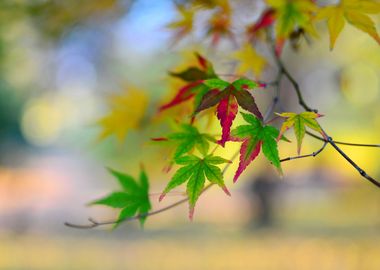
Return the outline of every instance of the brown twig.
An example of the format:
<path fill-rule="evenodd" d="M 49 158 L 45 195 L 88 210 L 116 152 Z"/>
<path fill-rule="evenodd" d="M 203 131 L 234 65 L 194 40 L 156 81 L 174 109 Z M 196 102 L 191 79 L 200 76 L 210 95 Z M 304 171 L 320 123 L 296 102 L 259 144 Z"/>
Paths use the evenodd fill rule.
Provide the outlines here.
<path fill-rule="evenodd" d="M 281 72 L 286 76 L 293 86 L 296 92 L 298 99 L 299 104 L 307 111 L 319 112 L 316 110 L 311 108 L 305 101 L 298 83 L 297 82 L 288 71 L 278 55 L 277 55 L 275 51 L 274 52 L 275 59 L 279 67 L 280 71 Z M 337 144 L 327 133 L 323 131 L 326 138 L 325 140 L 348 162 L 358 171 L 361 176 L 373 184 L 378 187 L 380 187 L 380 182 L 371 177 L 346 154 Z"/>
<path fill-rule="evenodd" d="M 152 216 L 167 211 L 180 205 L 187 202 L 190 199 L 187 197 L 167 206 L 160 209 L 143 214 L 133 216 L 133 217 L 123 220 L 123 222 L 137 220 L 143 217 Z M 82 224 L 84 225 L 65 222 L 64 225 L 72 228 L 81 229 L 91 229 L 100 226 L 117 224 L 118 220 L 103 221 L 99 222 L 94 219 L 90 217 L 88 220 L 91 224 Z M 239 151 L 238 151 L 231 157 L 231 162 L 226 164 L 222 171 L 223 175 L 231 165 L 233 160 L 235 160 L 238 155 L 239 155 Z M 208 190 L 210 188 L 215 184 L 211 183 L 210 183 L 202 190 L 201 194 Z"/>
<path fill-rule="evenodd" d="M 334 140 L 334 143 L 337 144 L 349 146 L 358 147 L 367 147 L 380 148 L 380 144 L 368 144 L 354 143 L 339 141 Z M 307 134 L 312 137 L 318 139 L 318 140 L 327 142 L 328 141 L 324 138 L 314 134 L 308 131 L 306 131 L 306 135 Z"/>
<path fill-rule="evenodd" d="M 325 141 L 322 146 L 321 148 L 314 152 L 310 154 L 294 156 L 293 157 L 289 157 L 281 159 L 280 162 L 282 162 L 298 159 L 310 157 L 314 157 L 321 153 L 325 148 L 327 144 L 327 142 Z"/>
<path fill-rule="evenodd" d="M 283 75 L 284 74 L 280 71 L 279 70 L 277 77 L 276 75 L 276 79 L 272 84 L 275 88 L 275 95 L 272 100 L 271 104 L 265 114 L 264 118 L 264 122 L 266 122 L 272 114 L 273 114 L 277 104 L 280 102 L 280 86 Z"/>
<path fill-rule="evenodd" d="M 299 85 L 297 82 L 289 72 L 286 68 L 281 59 L 279 55 L 278 57 L 275 47 L 272 40 L 272 48 L 273 54 L 279 70 L 279 73 L 284 75 L 290 82 L 293 86 L 293 87 L 296 92 L 299 104 L 307 111 L 312 111 L 317 113 L 318 111 L 319 110 L 313 109 L 306 103 L 304 99 Z"/>
<path fill-rule="evenodd" d="M 67 226 L 72 228 L 83 229 L 89 229 L 105 225 L 110 225 L 117 224 L 118 220 L 105 221 L 99 222 L 93 219 L 94 218 L 90 218 L 87 220 L 91 223 L 90 224 L 80 225 L 67 222 L 63 223 Z M 149 212 L 145 214 L 142 214 L 134 216 L 123 221 L 128 221 L 137 220 L 143 217 L 145 217 L 155 215 L 173 208 L 184 203 L 188 201 L 188 197 L 184 199 L 180 200 L 168 206 L 155 211 Z M 211 187 L 213 184 L 211 183 L 203 189 L 202 193 Z"/>

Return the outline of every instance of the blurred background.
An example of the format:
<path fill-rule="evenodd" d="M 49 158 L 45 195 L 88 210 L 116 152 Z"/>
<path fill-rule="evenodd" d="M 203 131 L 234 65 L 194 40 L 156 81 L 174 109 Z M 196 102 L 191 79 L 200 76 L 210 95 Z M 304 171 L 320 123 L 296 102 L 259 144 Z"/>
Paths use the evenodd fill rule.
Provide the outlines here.
<path fill-rule="evenodd" d="M 215 62 L 216 71 L 222 74 L 232 69 L 229 56 L 235 49 L 230 40 L 221 40 L 217 47 L 213 47 L 201 28 L 180 42 L 173 42 L 173 32 L 165 26 L 179 18 L 175 3 L 169 0 L 65 0 L 0 0 L 0 269 L 293 269 L 380 269 L 380 192 L 369 184 L 333 150 L 328 148 L 315 158 L 287 162 L 283 164 L 285 177 L 280 179 L 261 155 L 237 183 L 232 186 L 232 176 L 237 166 L 236 161 L 226 173 L 226 182 L 233 195 L 228 198 L 218 189 L 208 191 L 198 201 L 194 222 L 188 221 L 186 204 L 148 219 L 143 231 L 136 222 L 125 223 L 113 232 L 108 227 L 90 230 L 77 230 L 63 226 L 65 221 L 86 225 L 88 217 L 104 220 L 114 219 L 118 213 L 102 207 L 86 207 L 87 203 L 117 188 L 116 183 L 104 168 L 111 167 L 137 176 L 140 162 L 144 162 L 151 180 L 153 210 L 183 198 L 182 193 L 174 193 L 159 205 L 157 196 L 171 176 L 161 172 L 165 164 L 163 148 L 149 142 L 149 138 L 162 136 L 169 130 L 171 118 L 180 113 L 176 110 L 157 116 L 157 107 L 171 97 L 178 82 L 169 79 L 166 72 L 194 61 L 192 51 L 199 51 Z M 334 50 L 329 52 L 326 25 L 316 24 L 320 37 L 308 43 L 303 42 L 297 52 L 286 44 L 283 54 L 284 61 L 302 88 L 306 101 L 326 116 L 319 121 L 335 140 L 363 143 L 380 143 L 380 55 L 378 45 L 366 35 L 347 25 L 338 40 Z M 380 180 L 380 149 L 341 147 L 373 177 Z M 255 21 L 264 7 L 261 1 L 232 1 L 237 25 Z M 300 111 L 290 84 L 284 80 L 281 101 L 288 111 Z M 277 70 L 267 47 L 262 46 L 257 50 L 268 59 L 268 66 L 259 79 L 272 82 Z M 112 105 L 119 102 L 127 108 L 124 126 L 112 127 Z M 266 108 L 274 93 L 269 89 L 257 93 L 259 108 Z M 321 142 L 309 137 L 304 140 L 303 153 L 310 153 L 321 147 Z M 295 143 L 289 144 L 280 142 L 281 157 L 294 156 L 296 151 Z M 232 156 L 238 146 L 232 143 L 217 152 L 225 157 Z M 219 132 L 218 124 L 214 123 L 212 130 Z M 288 137 L 294 142 L 294 137 L 290 131 Z M 178 110 L 186 110 L 185 105 Z"/>

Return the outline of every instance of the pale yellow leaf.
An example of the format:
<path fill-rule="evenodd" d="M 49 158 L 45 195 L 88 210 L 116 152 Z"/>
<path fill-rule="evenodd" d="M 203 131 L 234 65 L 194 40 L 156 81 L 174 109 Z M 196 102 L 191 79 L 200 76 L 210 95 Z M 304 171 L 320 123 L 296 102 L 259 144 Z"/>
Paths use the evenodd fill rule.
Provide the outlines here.
<path fill-rule="evenodd" d="M 239 61 L 239 63 L 237 67 L 237 73 L 240 74 L 245 74 L 250 71 L 257 76 L 260 76 L 262 72 L 266 65 L 266 61 L 265 58 L 258 54 L 253 47 L 249 44 L 244 44 L 241 48 L 241 49 L 237 51 L 232 54 L 232 58 Z"/>
<path fill-rule="evenodd" d="M 336 6 L 330 6 L 326 7 L 319 9 L 315 17 L 313 17 L 317 20 L 320 20 L 327 19 L 334 14 Z"/>
<path fill-rule="evenodd" d="M 193 28 L 194 14 L 194 9 L 192 8 L 188 8 L 182 5 L 177 5 L 176 8 L 180 16 L 180 18 L 179 19 L 168 24 L 167 27 L 176 31 L 177 33 L 176 32 L 177 39 L 181 38 L 191 32 Z"/>
<path fill-rule="evenodd" d="M 375 14 L 380 13 L 380 3 L 379 1 L 363 0 L 346 0 L 342 2 L 344 2 L 344 6 L 348 9 L 354 10 L 358 12 L 366 13 L 371 14 Z"/>
<path fill-rule="evenodd" d="M 374 23 L 371 19 L 371 18 L 364 14 L 351 10 L 345 12 L 345 16 L 348 22 L 357 28 L 367 33 L 372 37 L 380 44 L 380 38 L 378 34 Z"/>
<path fill-rule="evenodd" d="M 291 112 L 284 112 L 282 113 L 276 113 L 277 116 L 278 114 L 278 116 L 287 118 L 296 116 L 298 114 Z"/>
<path fill-rule="evenodd" d="M 329 6 L 320 10 L 317 15 L 315 19 L 327 19 L 328 26 L 330 37 L 330 49 L 333 49 L 336 40 L 343 28 L 345 23 L 345 20 L 352 25 L 364 32 L 368 34 L 372 37 L 380 44 L 380 38 L 378 34 L 374 23 L 371 18 L 364 13 L 375 14 L 380 12 L 380 3 L 376 1 L 364 0 L 343 0 L 337 4 L 339 5 Z"/>
<path fill-rule="evenodd" d="M 145 93 L 139 90 L 133 88 L 129 88 L 129 90 L 119 95 L 114 95 L 110 97 L 109 102 L 110 111 L 103 117 L 96 122 L 102 129 L 102 130 L 99 136 L 100 140 L 107 138 L 109 136 L 114 136 L 120 141 L 118 142 L 123 142 L 129 130 L 139 128 L 145 113 L 148 103 L 148 99 Z"/>
<path fill-rule="evenodd" d="M 333 10 L 336 12 L 332 12 L 327 22 L 330 35 L 330 49 L 331 51 L 334 47 L 335 43 L 338 36 L 343 29 L 345 23 L 343 15 L 343 11 L 341 8 L 337 7 Z"/>

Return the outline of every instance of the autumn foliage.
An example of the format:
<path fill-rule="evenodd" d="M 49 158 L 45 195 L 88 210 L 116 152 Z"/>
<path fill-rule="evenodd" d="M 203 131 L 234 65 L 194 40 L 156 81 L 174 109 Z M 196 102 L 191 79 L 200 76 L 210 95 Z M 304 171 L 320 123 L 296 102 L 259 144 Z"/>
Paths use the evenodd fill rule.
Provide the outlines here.
<path fill-rule="evenodd" d="M 306 0 L 266 0 L 260 16 L 240 29 L 234 29 L 233 18 L 239 15 L 234 12 L 233 1 L 224 0 L 192 1 L 177 4 L 178 18 L 167 25 L 173 36 L 174 47 L 193 33 L 198 16 L 208 16 L 202 30 L 211 50 L 223 42 L 229 42 L 236 50 L 226 58 L 236 62 L 232 74 L 218 74 L 217 70 L 205 54 L 194 52 L 191 63 L 167 74 L 179 85 L 171 92 L 171 96 L 160 104 L 156 109 L 155 116 L 164 114 L 173 110 L 186 106 L 190 107 L 191 112 L 179 119 L 173 132 L 151 139 L 160 145 L 172 149 L 166 172 L 170 171 L 172 176 L 159 198 L 160 202 L 172 189 L 185 184 L 189 207 L 189 218 L 193 218 L 195 206 L 200 195 L 211 185 L 217 185 L 229 196 L 230 179 L 224 179 L 224 171 L 238 155 L 238 166 L 232 181 L 236 182 L 249 166 L 254 166 L 255 159 L 261 153 L 279 174 L 283 174 L 280 162 L 312 155 L 301 156 L 301 147 L 304 136 L 310 132 L 326 143 L 317 154 L 323 150 L 328 143 L 339 152 L 339 147 L 317 121 L 322 115 L 307 105 L 302 96 L 302 92 L 282 61 L 281 56 L 285 44 L 289 43 L 294 48 L 298 48 L 300 39 L 316 39 L 319 34 L 315 26 L 321 23 L 326 24 L 330 39 L 329 48 L 333 50 L 346 24 L 350 24 L 368 35 L 380 44 L 380 39 L 373 20 L 368 15 L 380 13 L 380 2 L 368 0 L 342 0 L 335 4 L 320 5 L 318 1 Z M 110 170 L 122 186 L 122 191 L 117 191 L 92 203 L 121 209 L 119 217 L 114 223 L 118 224 L 126 220 L 137 218 L 142 222 L 150 215 L 157 212 L 150 212 L 149 189 L 148 179 L 143 169 L 138 180 L 122 173 Z M 110 97 L 110 112 L 98 121 L 102 129 L 100 137 L 115 136 L 122 143 L 130 129 L 138 128 L 146 113 L 147 102 L 145 96 L 135 90 L 123 95 Z M 279 95 L 274 99 L 272 104 L 266 108 L 256 103 L 255 94 L 259 91 L 267 91 L 268 87 L 275 86 L 280 91 L 280 82 L 283 77 L 288 78 L 295 88 L 299 103 L 304 111 L 300 113 L 282 111 L 277 105 Z M 206 117 L 211 117 L 219 121 L 220 134 L 211 134 L 197 122 Z M 236 156 L 221 157 L 214 154 L 215 147 L 226 147 L 226 144 L 238 144 L 240 149 Z M 279 76 L 268 82 L 260 81 L 261 75 L 273 59 L 278 68 Z M 297 156 L 281 160 L 279 143 L 295 143 Z M 373 183 L 377 182 L 356 165 L 347 155 L 340 153 L 362 176 Z M 258 44 L 267 46 L 273 55 L 260 55 L 255 48 Z M 291 142 L 285 137 L 289 129 L 294 129 L 296 142 Z M 245 122 L 239 126 L 235 120 L 239 114 Z M 238 37 L 236 32 L 244 34 Z M 277 128 L 279 122 L 281 127 Z"/>

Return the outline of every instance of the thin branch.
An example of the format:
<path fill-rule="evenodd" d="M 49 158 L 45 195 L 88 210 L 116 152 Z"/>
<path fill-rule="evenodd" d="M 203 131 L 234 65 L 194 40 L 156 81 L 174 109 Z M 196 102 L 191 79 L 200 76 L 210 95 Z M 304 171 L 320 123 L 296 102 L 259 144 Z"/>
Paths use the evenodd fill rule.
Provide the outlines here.
<path fill-rule="evenodd" d="M 77 224 L 75 224 L 67 222 L 64 223 L 65 226 L 77 229 L 89 229 L 94 228 L 98 226 L 104 225 L 108 225 L 115 224 L 114 220 L 110 221 L 98 222 L 95 220 L 91 218 L 88 218 L 88 222 L 89 220 L 90 224 L 81 225 Z"/>
<path fill-rule="evenodd" d="M 137 220 L 143 217 L 152 216 L 164 212 L 182 204 L 188 201 L 189 199 L 188 197 L 160 209 L 143 214 L 140 214 L 126 219 L 122 222 Z M 92 218 L 87 219 L 92 224 L 82 225 L 74 224 L 66 222 L 63 224 L 65 225 L 72 228 L 83 229 L 89 229 L 105 225 L 110 225 L 118 223 L 118 220 L 104 221 L 100 222 L 96 221 Z M 215 184 L 211 183 L 205 187 L 202 191 L 201 194 L 207 190 L 212 186 Z"/>
<path fill-rule="evenodd" d="M 110 225 L 118 223 L 118 220 L 103 221 L 99 222 L 90 217 L 88 220 L 91 224 L 85 224 L 83 225 L 70 223 L 65 221 L 64 225 L 72 228 L 81 229 L 91 229 L 100 226 L 106 225 Z M 133 217 L 123 220 L 123 222 L 135 220 L 137 220 L 143 217 L 152 216 L 167 211 L 180 205 L 187 202 L 189 199 L 188 197 L 174 203 L 160 209 L 143 214 L 133 216 Z M 231 157 L 231 162 L 226 164 L 222 171 L 223 175 L 231 165 L 233 161 L 239 155 L 239 151 L 238 151 Z M 201 194 L 208 190 L 208 189 L 214 185 L 213 183 L 209 183 L 202 191 Z"/>
<path fill-rule="evenodd" d="M 303 97 L 299 86 L 295 79 L 293 78 L 285 67 L 280 58 L 276 53 L 274 50 L 274 55 L 277 63 L 281 72 L 287 77 L 293 86 L 297 94 L 299 103 L 306 111 L 310 111 L 317 112 L 317 110 L 311 108 L 305 101 Z M 360 175 L 369 181 L 373 184 L 378 187 L 380 187 L 380 182 L 379 182 L 370 176 L 350 158 L 343 150 L 339 148 L 332 138 L 324 131 L 323 132 L 324 134 L 327 139 L 327 143 L 328 143 L 347 161 L 358 171 Z"/>
<path fill-rule="evenodd" d="M 317 113 L 318 112 L 316 109 L 312 109 L 305 101 L 301 92 L 301 90 L 298 83 L 297 82 L 289 72 L 286 68 L 277 52 L 276 51 L 275 46 L 272 40 L 272 49 L 274 57 L 279 69 L 279 73 L 285 75 L 291 83 L 293 87 L 296 92 L 299 104 L 307 111 L 312 111 Z"/>
<path fill-rule="evenodd" d="M 281 118 L 279 116 L 275 116 L 275 117 L 265 122 L 264 120 L 264 122 L 266 125 L 271 123 Z"/>
<path fill-rule="evenodd" d="M 279 79 L 276 79 L 276 80 L 268 82 L 257 81 L 260 83 L 265 84 L 268 86 L 277 86 L 279 83 Z"/>
<path fill-rule="evenodd" d="M 272 84 L 275 88 L 275 95 L 273 98 L 270 106 L 266 112 L 264 118 L 264 122 L 266 122 L 273 113 L 277 104 L 280 102 L 280 86 L 283 74 L 281 71 L 279 71 L 277 77 L 276 75 L 276 79 Z"/>
<path fill-rule="evenodd" d="M 343 151 L 338 147 L 331 137 L 328 136 L 328 143 L 333 146 L 338 153 L 344 158 L 358 171 L 360 175 L 378 187 L 380 187 L 380 182 L 379 182 L 370 176 L 360 167 Z"/>
<path fill-rule="evenodd" d="M 99 226 L 115 224 L 119 222 L 117 220 L 105 221 L 100 222 L 96 221 L 92 218 L 87 219 L 92 224 L 82 225 L 74 224 L 66 222 L 64 224 L 69 227 L 73 228 L 82 229 L 89 229 L 94 228 Z M 130 221 L 140 219 L 140 218 L 155 215 L 168 210 L 184 203 L 188 201 L 188 197 L 184 199 L 180 200 L 168 206 L 155 211 L 149 212 L 145 214 L 140 214 L 124 220 L 123 222 L 126 221 Z M 210 184 L 204 188 L 202 192 L 202 193 L 212 186 L 214 184 Z"/>
<path fill-rule="evenodd" d="M 281 60 L 279 60 L 280 68 L 284 74 L 292 84 L 296 92 L 298 99 L 300 105 L 307 111 L 311 111 L 316 113 L 319 111 L 315 109 L 313 109 L 309 106 L 308 106 L 304 100 L 303 96 L 300 89 L 299 85 L 296 81 L 290 74 L 284 66 Z"/>
<path fill-rule="evenodd" d="M 321 153 L 325 148 L 327 144 L 327 142 L 325 141 L 322 146 L 321 148 L 314 152 L 310 154 L 296 156 L 290 157 L 285 158 L 280 160 L 280 162 L 282 162 L 298 159 L 310 157 L 314 157 Z"/>
<path fill-rule="evenodd" d="M 354 143 L 338 141 L 334 140 L 335 145 L 336 144 L 349 146 L 360 147 L 367 147 L 380 148 L 380 144 L 368 144 Z M 306 130 L 306 134 L 307 134 L 312 137 L 318 139 L 318 140 L 327 142 L 328 141 L 324 138 L 307 131 Z"/>

